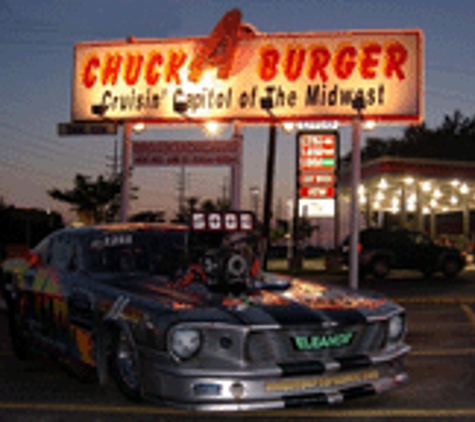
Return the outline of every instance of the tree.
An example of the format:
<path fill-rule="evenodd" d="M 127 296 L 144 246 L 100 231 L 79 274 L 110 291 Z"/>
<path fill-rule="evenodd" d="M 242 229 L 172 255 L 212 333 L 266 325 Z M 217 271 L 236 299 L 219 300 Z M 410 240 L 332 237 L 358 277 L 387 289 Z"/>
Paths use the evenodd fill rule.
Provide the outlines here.
<path fill-rule="evenodd" d="M 85 213 L 91 216 L 92 222 L 96 223 L 101 222 L 113 221 L 117 216 L 120 206 L 121 176 L 107 178 L 103 175 L 99 175 L 96 180 L 91 180 L 91 177 L 80 174 L 76 174 L 74 181 L 74 188 L 67 190 L 52 189 L 47 192 L 54 199 L 71 204 L 73 210 L 78 213 Z"/>
<path fill-rule="evenodd" d="M 434 129 L 428 128 L 425 123 L 408 127 L 404 130 L 403 135 L 400 139 L 392 138 L 387 139 L 373 138 L 368 138 L 366 146 L 361 150 L 362 161 L 367 161 L 386 156 L 393 156 L 407 158 L 423 158 L 460 161 L 475 161 L 475 148 L 473 148 L 473 140 L 475 136 L 475 116 L 471 118 L 466 117 L 458 110 L 451 116 L 445 116 L 444 120 L 440 126 Z M 351 152 L 342 158 L 342 164 L 350 165 L 351 160 Z"/>
<path fill-rule="evenodd" d="M 11 204 L 7 206 L 4 202 L 0 202 L 0 245 L 15 244 L 24 244 L 30 247 L 35 245 L 50 233 L 64 227 L 62 216 L 56 212 L 33 208 L 17 208 Z"/>

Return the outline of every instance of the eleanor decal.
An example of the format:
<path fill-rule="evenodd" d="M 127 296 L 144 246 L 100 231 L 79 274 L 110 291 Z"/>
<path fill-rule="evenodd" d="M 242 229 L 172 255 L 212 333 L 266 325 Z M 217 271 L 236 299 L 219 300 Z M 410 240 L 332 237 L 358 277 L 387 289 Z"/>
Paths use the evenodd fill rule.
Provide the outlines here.
<path fill-rule="evenodd" d="M 350 344 L 353 338 L 354 334 L 353 332 L 349 332 L 345 333 L 341 333 L 330 335 L 301 336 L 297 336 L 293 338 L 294 347 L 298 350 L 316 350 L 332 348 L 336 348 L 346 346 Z"/>

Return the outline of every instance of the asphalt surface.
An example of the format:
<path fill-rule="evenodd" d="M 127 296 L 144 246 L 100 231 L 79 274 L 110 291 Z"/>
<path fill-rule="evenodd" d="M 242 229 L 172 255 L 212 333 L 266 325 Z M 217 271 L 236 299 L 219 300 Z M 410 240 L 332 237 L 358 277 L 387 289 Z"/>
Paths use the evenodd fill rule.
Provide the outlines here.
<path fill-rule="evenodd" d="M 114 388 L 103 388 L 96 384 L 81 383 L 53 361 L 47 358 L 39 358 L 26 362 L 19 362 L 12 354 L 7 333 L 5 313 L 0 313 L 0 421 L 13 422 L 75 422 L 79 421 L 96 422 L 123 421 L 213 421 L 320 421 L 337 419 L 355 421 L 377 421 L 381 420 L 400 421 L 475 421 L 475 269 L 470 268 L 451 281 L 437 276 L 426 280 L 416 273 L 394 272 L 384 281 L 369 279 L 359 281 L 362 289 L 381 291 L 404 306 L 407 311 L 409 329 L 407 339 L 412 349 L 406 360 L 406 368 L 409 375 L 409 382 L 400 388 L 378 396 L 360 398 L 335 406 L 248 413 L 212 414 L 178 411 L 151 403 L 132 404 L 120 396 Z M 338 285 L 347 285 L 347 276 L 320 274 L 314 279 L 330 281 Z"/>

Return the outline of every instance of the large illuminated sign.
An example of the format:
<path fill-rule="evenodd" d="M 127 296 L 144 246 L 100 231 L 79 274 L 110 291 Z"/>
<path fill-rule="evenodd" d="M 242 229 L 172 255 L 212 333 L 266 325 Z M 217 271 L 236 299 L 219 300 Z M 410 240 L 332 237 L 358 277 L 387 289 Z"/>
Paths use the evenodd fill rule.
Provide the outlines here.
<path fill-rule="evenodd" d="M 186 122 L 212 119 L 222 121 L 238 120 L 249 123 L 260 123 L 276 120 L 332 120 L 347 121 L 356 113 L 352 108 L 352 98 L 362 96 L 366 102 L 365 117 L 378 120 L 416 122 L 422 120 L 422 90 L 423 78 L 422 33 L 418 30 L 364 31 L 317 33 L 292 33 L 260 34 L 247 30 L 237 9 L 227 13 L 208 37 L 181 39 L 155 39 L 83 43 L 75 45 L 72 105 L 72 121 L 86 121 L 106 118 L 118 121 L 126 119 L 160 122 Z M 272 116 L 260 107 L 262 98 L 272 98 Z"/>

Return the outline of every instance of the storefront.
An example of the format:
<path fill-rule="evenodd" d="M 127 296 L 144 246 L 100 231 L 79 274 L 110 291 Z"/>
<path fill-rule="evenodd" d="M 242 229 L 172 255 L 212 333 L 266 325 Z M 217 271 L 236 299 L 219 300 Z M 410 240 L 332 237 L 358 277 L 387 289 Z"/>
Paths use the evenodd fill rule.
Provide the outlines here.
<path fill-rule="evenodd" d="M 361 182 L 359 190 L 359 204 L 366 226 L 396 225 L 401 227 L 428 232 L 434 239 L 455 241 L 470 244 L 475 230 L 475 218 L 470 218 L 471 210 L 475 210 L 475 167 L 472 162 L 468 162 L 392 157 L 382 157 L 363 164 L 361 170 Z M 339 196 L 341 201 L 348 201 L 350 193 L 350 168 L 341 168 L 339 180 Z"/>

